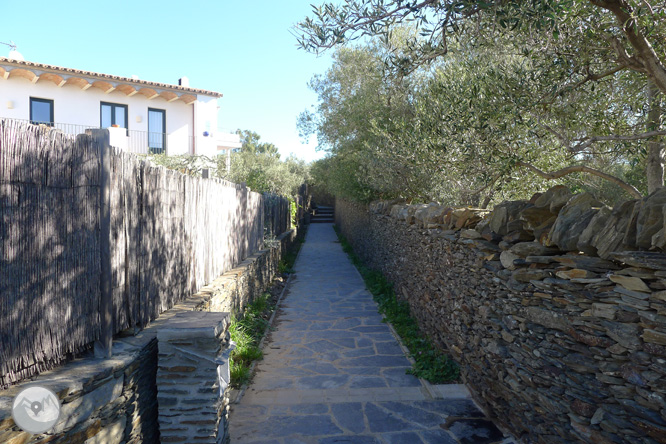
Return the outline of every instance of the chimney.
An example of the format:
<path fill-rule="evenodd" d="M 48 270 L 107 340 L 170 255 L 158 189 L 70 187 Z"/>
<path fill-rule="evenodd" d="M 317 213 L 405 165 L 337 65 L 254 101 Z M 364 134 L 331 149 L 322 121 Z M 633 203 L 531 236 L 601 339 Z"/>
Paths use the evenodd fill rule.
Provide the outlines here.
<path fill-rule="evenodd" d="M 184 77 L 186 76 L 182 77 L 178 80 L 178 85 L 181 86 L 185 87 L 189 87 L 189 81 L 188 77 Z"/>

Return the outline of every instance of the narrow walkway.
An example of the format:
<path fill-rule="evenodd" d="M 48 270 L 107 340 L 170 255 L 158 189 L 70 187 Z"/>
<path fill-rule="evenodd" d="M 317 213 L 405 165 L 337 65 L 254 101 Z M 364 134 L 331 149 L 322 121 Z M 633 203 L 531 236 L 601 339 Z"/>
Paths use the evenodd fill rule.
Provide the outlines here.
<path fill-rule="evenodd" d="M 471 401 L 466 389 L 462 385 L 432 386 L 429 390 L 418 378 L 404 373 L 411 365 L 398 342 L 377 311 L 377 307 L 360 276 L 341 248 L 331 224 L 310 225 L 306 240 L 295 266 L 295 272 L 276 318 L 275 330 L 271 334 L 264 349 L 264 359 L 259 362 L 254 380 L 238 404 L 232 405 L 230 423 L 231 443 L 281 444 L 296 443 L 410 443 L 510 443 Z"/>

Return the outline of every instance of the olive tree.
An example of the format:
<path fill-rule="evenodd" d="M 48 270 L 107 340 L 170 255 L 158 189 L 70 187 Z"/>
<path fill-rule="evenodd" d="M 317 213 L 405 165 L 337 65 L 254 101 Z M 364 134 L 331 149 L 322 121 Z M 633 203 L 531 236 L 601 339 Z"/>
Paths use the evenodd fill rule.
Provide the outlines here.
<path fill-rule="evenodd" d="M 505 117 L 517 117 L 521 130 L 510 124 L 504 136 L 509 144 L 523 143 L 526 135 L 535 145 L 551 149 L 553 139 L 573 163 L 553 171 L 544 171 L 522 156 L 514 156 L 513 167 L 527 169 L 546 179 L 561 177 L 577 172 L 589 173 L 613 182 L 634 196 L 640 195 L 636 187 L 583 161 L 593 159 L 603 165 L 609 154 L 626 163 L 630 153 L 643 152 L 648 192 L 663 185 L 663 160 L 661 97 L 666 90 L 666 71 L 663 64 L 666 13 L 663 5 L 653 5 L 646 1 L 549 1 L 539 0 L 517 1 L 468 1 L 434 0 L 418 1 L 348 0 L 340 5 L 326 4 L 314 8 L 312 15 L 297 26 L 301 47 L 311 51 L 321 51 L 364 36 L 379 36 L 391 49 L 392 37 L 398 24 L 413 23 L 420 32 L 407 38 L 400 47 L 384 51 L 384 60 L 396 78 L 404 78 L 424 67 L 446 60 L 443 56 L 458 48 L 456 42 L 462 37 L 478 47 L 484 46 L 496 49 L 498 54 L 509 59 L 516 53 L 529 63 L 534 81 L 530 88 L 511 96 L 525 103 L 518 114 L 509 110 Z M 592 105 L 590 110 L 576 104 Z M 522 69 L 525 65 L 513 64 Z"/>

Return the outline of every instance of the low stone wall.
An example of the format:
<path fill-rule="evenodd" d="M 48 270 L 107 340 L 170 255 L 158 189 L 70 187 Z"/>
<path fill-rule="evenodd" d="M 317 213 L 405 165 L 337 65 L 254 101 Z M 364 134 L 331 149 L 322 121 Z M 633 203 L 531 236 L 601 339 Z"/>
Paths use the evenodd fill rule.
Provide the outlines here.
<path fill-rule="evenodd" d="M 235 313 L 241 310 L 264 291 L 277 273 L 280 260 L 293 246 L 298 236 L 298 230 L 292 229 L 279 236 L 272 248 L 262 250 L 246 259 L 233 269 L 225 273 L 203 288 L 195 295 L 180 305 L 195 310 L 225 312 Z"/>
<path fill-rule="evenodd" d="M 276 274 L 281 256 L 291 247 L 297 236 L 297 230 L 292 230 L 280 236 L 277 243 L 270 248 L 259 251 L 182 303 L 165 312 L 147 328 L 133 335 L 129 332 L 114 339 L 112 359 L 97 359 L 91 356 L 86 356 L 20 384 L 0 392 L 0 443 L 16 444 L 33 443 L 137 444 L 159 443 L 157 380 L 158 366 L 158 336 L 160 331 L 173 330 L 174 319 L 178 314 L 194 311 L 233 312 L 242 308 L 265 289 Z M 52 430 L 45 434 L 33 435 L 20 430 L 11 417 L 11 407 L 14 396 L 27 385 L 40 385 L 52 389 L 59 397 L 62 407 L 60 420 Z M 223 432 L 210 442 L 227 442 L 228 399 L 225 392 L 216 404 L 218 419 L 214 428 Z M 214 360 L 219 356 L 209 356 Z"/>
<path fill-rule="evenodd" d="M 80 359 L 43 374 L 31 381 L 0 392 L 0 442 L 14 444 L 51 442 L 99 444 L 114 443 L 159 443 L 159 435 L 157 423 L 157 390 L 156 383 L 157 361 L 157 342 L 154 335 L 154 327 L 150 327 L 136 336 L 118 339 L 113 342 L 113 358 L 103 360 L 91 358 Z M 49 434 L 32 435 L 21 430 L 15 425 L 11 415 L 12 398 L 24 387 L 33 384 L 49 388 L 57 394 L 62 406 L 60 420 Z"/>
<path fill-rule="evenodd" d="M 437 206 L 410 206 L 384 202 L 368 207 L 338 200 L 336 204 L 336 222 L 359 256 L 395 284 L 396 293 L 407 300 L 422 330 L 460 363 L 462 377 L 476 398 L 501 424 L 528 443 L 594 442 L 599 443 L 666 443 L 666 262 L 659 253 L 637 252 L 615 255 L 615 261 L 568 252 L 533 241 L 553 231 L 554 219 L 527 232 L 525 219 L 504 217 L 504 222 L 517 230 L 498 228 L 503 234 L 487 230 L 488 222 L 501 217 L 470 209 L 449 209 Z M 534 213 L 544 208 L 522 203 Z"/>
<path fill-rule="evenodd" d="M 161 442 L 178 443 L 201 443 L 220 444 L 229 442 L 228 407 L 229 403 L 228 388 L 230 381 L 230 355 L 233 350 L 228 329 L 230 321 L 229 313 L 192 311 L 180 313 L 169 324 L 159 330 L 157 334 L 159 353 L 157 379 L 158 391 L 159 419 Z"/>

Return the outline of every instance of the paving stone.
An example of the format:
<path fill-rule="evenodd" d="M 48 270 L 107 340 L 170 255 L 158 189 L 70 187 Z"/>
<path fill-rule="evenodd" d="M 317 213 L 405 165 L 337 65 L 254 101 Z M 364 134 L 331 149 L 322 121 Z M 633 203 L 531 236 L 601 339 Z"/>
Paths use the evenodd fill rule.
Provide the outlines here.
<path fill-rule="evenodd" d="M 373 356 L 377 355 L 376 351 L 374 347 L 364 347 L 342 352 L 342 355 L 347 358 Z"/>
<path fill-rule="evenodd" d="M 437 430 L 428 430 L 419 432 L 422 438 L 425 443 L 450 444 L 459 444 L 447 431 L 441 429 Z"/>
<path fill-rule="evenodd" d="M 386 331 L 382 332 L 364 332 L 365 336 L 366 335 L 372 340 L 376 342 L 385 342 L 390 341 L 395 339 L 394 335 L 393 334 L 388 328 Z"/>
<path fill-rule="evenodd" d="M 368 403 L 365 407 L 365 413 L 370 430 L 374 433 L 392 432 L 408 430 L 411 428 L 409 424 L 402 420 L 395 414 L 382 409 L 377 405 L 373 403 Z"/>
<path fill-rule="evenodd" d="M 280 441 L 274 440 L 254 440 L 250 441 L 245 441 L 246 444 L 281 444 Z"/>
<path fill-rule="evenodd" d="M 322 340 L 311 342 L 307 342 L 302 345 L 316 353 L 325 353 L 330 351 L 339 349 L 344 348 L 340 345 L 336 344 L 332 342 L 321 339 Z"/>
<path fill-rule="evenodd" d="M 329 412 L 330 408 L 328 404 L 319 403 L 321 404 L 300 404 L 294 405 L 289 408 L 291 412 L 298 414 L 324 414 Z"/>
<path fill-rule="evenodd" d="M 407 359 L 403 357 L 381 356 L 373 356 L 362 357 L 345 359 L 339 364 L 344 367 L 365 367 L 369 366 L 386 367 L 400 367 L 404 366 Z"/>
<path fill-rule="evenodd" d="M 292 357 L 311 357 L 315 354 L 314 353 L 313 351 L 308 349 L 308 348 L 298 346 L 293 348 L 292 348 L 284 354 L 287 356 Z"/>
<path fill-rule="evenodd" d="M 355 338 L 332 338 L 327 341 L 331 343 L 339 347 L 346 348 L 353 348 L 360 347 L 360 346 Z"/>
<path fill-rule="evenodd" d="M 268 390 L 285 389 L 290 388 L 294 385 L 294 381 L 292 379 L 274 378 L 266 376 L 264 377 L 257 377 L 253 387 L 259 390 Z"/>
<path fill-rule="evenodd" d="M 383 388 L 388 386 L 384 378 L 377 377 L 371 376 L 354 376 L 350 379 L 349 388 Z"/>
<path fill-rule="evenodd" d="M 238 415 L 239 418 L 243 418 L 257 416 L 265 416 L 268 410 L 267 406 L 255 405 L 239 404 L 234 406 L 234 413 Z"/>
<path fill-rule="evenodd" d="M 463 419 L 452 422 L 447 429 L 459 440 L 461 444 L 487 444 L 496 442 L 502 439 L 503 435 L 492 422 L 485 419 Z"/>
<path fill-rule="evenodd" d="M 367 337 L 360 337 L 355 340 L 357 348 L 358 347 L 367 347 L 372 346 L 376 343 L 373 340 Z"/>
<path fill-rule="evenodd" d="M 312 339 L 326 339 L 330 340 L 334 339 L 351 338 L 352 340 L 359 334 L 353 331 L 343 330 L 327 330 L 325 331 L 310 331 L 306 333 L 306 337 Z"/>
<path fill-rule="evenodd" d="M 388 355 L 403 356 L 404 352 L 398 343 L 394 341 L 387 342 L 378 342 L 374 345 L 377 351 L 377 354 L 384 355 Z"/>
<path fill-rule="evenodd" d="M 373 375 L 380 376 L 382 369 L 377 367 L 352 367 L 348 368 L 341 368 L 342 372 L 352 375 Z"/>
<path fill-rule="evenodd" d="M 341 373 L 339 369 L 335 366 L 329 363 L 323 362 L 310 362 L 312 363 L 304 364 L 301 368 L 315 373 L 321 375 L 335 375 Z"/>
<path fill-rule="evenodd" d="M 353 328 L 350 330 L 366 333 L 385 333 L 389 331 L 389 329 L 387 325 L 376 325 L 374 326 L 361 326 Z"/>
<path fill-rule="evenodd" d="M 331 410 L 337 424 L 344 428 L 349 432 L 357 434 L 364 432 L 366 428 L 362 404 L 360 403 L 340 403 L 331 405 Z"/>
<path fill-rule="evenodd" d="M 309 389 L 333 389 L 341 387 L 347 383 L 350 377 L 346 375 L 318 375 L 314 376 L 300 377 L 294 382 L 294 386 L 298 388 Z"/>
<path fill-rule="evenodd" d="M 382 374 L 386 379 L 389 387 L 420 387 L 421 383 L 418 378 L 412 375 L 407 374 L 406 372 L 410 367 L 403 367 L 383 369 Z"/>
<path fill-rule="evenodd" d="M 352 318 L 347 318 L 336 321 L 333 326 L 334 329 L 340 329 L 345 330 L 360 326 L 365 325 L 361 318 L 354 317 L 350 317 Z"/>
<path fill-rule="evenodd" d="M 318 444 L 347 444 L 345 443 L 354 444 L 381 444 L 377 437 L 370 436 L 366 436 L 357 435 L 353 436 L 344 436 L 321 438 L 318 442 Z"/>
<path fill-rule="evenodd" d="M 383 408 L 395 413 L 401 417 L 424 428 L 434 428 L 438 426 L 442 423 L 443 416 L 440 414 L 424 410 L 415 406 L 411 403 L 399 402 L 385 402 L 381 404 Z"/>
<path fill-rule="evenodd" d="M 342 434 L 342 432 L 332 421 L 330 416 L 326 415 L 309 415 L 307 416 L 281 416 L 265 418 L 262 429 L 264 436 L 275 437 L 288 437 L 294 435 L 308 435 L 315 431 L 321 435 L 329 435 Z"/>
<path fill-rule="evenodd" d="M 476 406 L 471 400 L 462 399 L 453 399 L 451 400 L 423 401 L 415 403 L 414 405 L 425 410 L 436 412 L 450 416 L 466 418 L 481 418 L 485 416 Z"/>
<path fill-rule="evenodd" d="M 416 432 L 397 432 L 399 433 L 383 434 L 382 433 L 381 437 L 386 443 L 391 444 L 419 444 L 424 443 Z"/>

